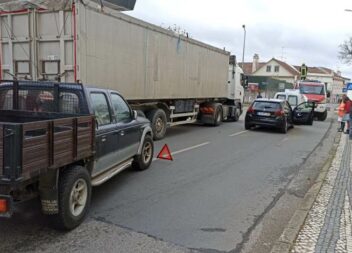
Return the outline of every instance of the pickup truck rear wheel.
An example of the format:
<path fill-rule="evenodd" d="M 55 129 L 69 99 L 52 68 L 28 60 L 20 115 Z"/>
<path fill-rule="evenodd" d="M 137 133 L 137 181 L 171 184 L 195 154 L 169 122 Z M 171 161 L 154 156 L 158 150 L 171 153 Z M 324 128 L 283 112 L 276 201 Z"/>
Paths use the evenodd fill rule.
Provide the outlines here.
<path fill-rule="evenodd" d="M 136 156 L 132 164 L 132 167 L 137 170 L 144 170 L 148 169 L 151 164 L 152 160 L 153 160 L 154 148 L 153 140 L 152 140 L 151 136 L 147 135 L 144 140 L 142 148 L 141 154 Z"/>
<path fill-rule="evenodd" d="M 167 126 L 167 119 L 165 111 L 160 109 L 155 109 L 147 113 L 147 117 L 151 122 L 152 129 L 153 131 L 154 139 L 157 140 L 163 139 L 165 137 Z"/>
<path fill-rule="evenodd" d="M 81 224 L 85 218 L 88 212 L 90 204 L 91 198 L 91 190 L 92 190 L 89 173 L 84 167 L 80 166 L 75 166 L 64 170 L 60 176 L 59 181 L 59 213 L 55 215 L 49 216 L 51 220 L 54 227 L 60 230 L 71 230 L 75 228 Z"/>

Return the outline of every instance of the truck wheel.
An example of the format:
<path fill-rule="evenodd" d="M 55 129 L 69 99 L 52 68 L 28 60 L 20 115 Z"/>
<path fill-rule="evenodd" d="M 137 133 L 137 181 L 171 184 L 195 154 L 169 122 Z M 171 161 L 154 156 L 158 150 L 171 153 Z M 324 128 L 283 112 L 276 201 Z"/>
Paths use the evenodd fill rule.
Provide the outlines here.
<path fill-rule="evenodd" d="M 145 170 L 149 168 L 152 162 L 153 158 L 154 150 L 154 146 L 153 141 L 151 136 L 147 135 L 144 140 L 141 153 L 140 155 L 135 156 L 134 160 L 132 164 L 132 168 L 140 171 Z"/>
<path fill-rule="evenodd" d="M 154 138 L 155 140 L 159 140 L 164 138 L 166 133 L 167 123 L 167 119 L 166 114 L 163 110 L 159 109 L 155 109 L 147 113 L 147 117 L 151 122 Z"/>
<path fill-rule="evenodd" d="M 216 110 L 214 117 L 214 121 L 213 126 L 219 126 L 221 124 L 222 120 L 222 110 L 220 106 L 218 106 L 217 105 Z"/>
<path fill-rule="evenodd" d="M 319 121 L 325 121 L 327 118 L 327 111 L 324 111 L 324 113 L 320 114 L 318 118 Z"/>
<path fill-rule="evenodd" d="M 88 172 L 84 167 L 80 166 L 75 166 L 68 169 L 64 170 L 60 176 L 59 181 L 59 197 L 58 201 L 59 207 L 59 213 L 48 217 L 51 219 L 52 224 L 56 229 L 63 230 L 71 230 L 75 228 L 81 224 L 85 218 L 88 212 L 90 204 L 91 198 L 91 191 L 92 189 L 90 180 L 90 176 Z"/>
<path fill-rule="evenodd" d="M 239 120 L 240 116 L 241 112 L 240 114 L 240 109 L 238 109 L 236 108 L 235 114 L 233 118 L 233 121 L 236 122 Z"/>

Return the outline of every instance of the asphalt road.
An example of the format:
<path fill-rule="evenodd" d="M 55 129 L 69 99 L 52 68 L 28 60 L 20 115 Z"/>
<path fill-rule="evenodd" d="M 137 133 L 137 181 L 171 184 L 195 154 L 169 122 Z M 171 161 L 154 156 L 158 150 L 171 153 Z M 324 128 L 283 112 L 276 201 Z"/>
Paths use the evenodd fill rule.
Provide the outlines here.
<path fill-rule="evenodd" d="M 306 172 L 298 170 L 326 136 L 332 121 L 314 122 L 314 126 L 297 126 L 285 135 L 272 130 L 258 129 L 244 132 L 243 122 L 225 123 L 216 128 L 192 125 L 176 127 L 169 130 L 167 139 L 156 143 L 156 153 L 167 143 L 174 157 L 174 161 L 155 160 L 150 169 L 143 172 L 125 171 L 103 185 L 94 189 L 91 210 L 88 221 L 76 231 L 64 234 L 55 232 L 48 228 L 44 217 L 31 207 L 39 208 L 36 201 L 20 207 L 20 212 L 12 220 L 0 220 L 0 237 L 5 242 L 0 245 L 0 251 L 65 252 L 72 251 L 93 252 L 99 248 L 101 252 L 182 252 L 192 249 L 208 252 L 257 252 L 258 247 L 265 248 L 262 244 L 270 245 L 274 239 L 264 237 L 268 230 L 278 234 L 294 210 L 297 199 L 278 202 L 285 191 L 291 186 L 294 198 L 300 198 L 299 194 L 302 187 L 308 187 Z M 265 223 L 267 214 L 274 211 L 285 212 Z M 312 161 L 321 161 L 322 157 L 316 156 Z"/>

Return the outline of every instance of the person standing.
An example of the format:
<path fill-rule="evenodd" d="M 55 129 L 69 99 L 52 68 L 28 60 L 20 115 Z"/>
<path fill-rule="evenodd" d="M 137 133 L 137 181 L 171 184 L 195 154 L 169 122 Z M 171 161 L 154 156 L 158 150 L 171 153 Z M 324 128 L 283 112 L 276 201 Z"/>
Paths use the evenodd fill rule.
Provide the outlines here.
<path fill-rule="evenodd" d="M 339 105 L 337 110 L 338 116 L 338 121 L 340 124 L 340 128 L 339 126 L 338 132 L 343 132 L 345 127 L 345 121 L 343 121 L 343 119 L 345 115 L 345 104 L 343 100 L 341 98 L 339 101 Z"/>
<path fill-rule="evenodd" d="M 351 105 L 351 101 L 346 94 L 345 96 L 344 94 L 343 100 L 345 104 L 344 110 L 345 114 L 343 119 L 346 123 L 347 121 L 347 129 L 345 133 L 348 134 L 349 134 L 350 130 L 350 119 Z"/>

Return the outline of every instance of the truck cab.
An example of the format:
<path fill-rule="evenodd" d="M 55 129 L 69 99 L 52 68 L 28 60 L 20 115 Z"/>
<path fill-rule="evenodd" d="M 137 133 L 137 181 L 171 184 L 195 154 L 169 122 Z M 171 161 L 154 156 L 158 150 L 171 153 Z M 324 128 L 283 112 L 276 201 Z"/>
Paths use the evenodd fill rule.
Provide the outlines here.
<path fill-rule="evenodd" d="M 317 81 L 313 81 L 305 80 L 306 81 L 301 81 L 297 83 L 297 88 L 300 92 L 302 95 L 306 96 L 309 102 L 314 102 L 316 107 L 314 112 L 314 116 L 318 118 L 318 120 L 325 121 L 327 117 L 327 99 L 328 95 L 325 84 Z"/>

